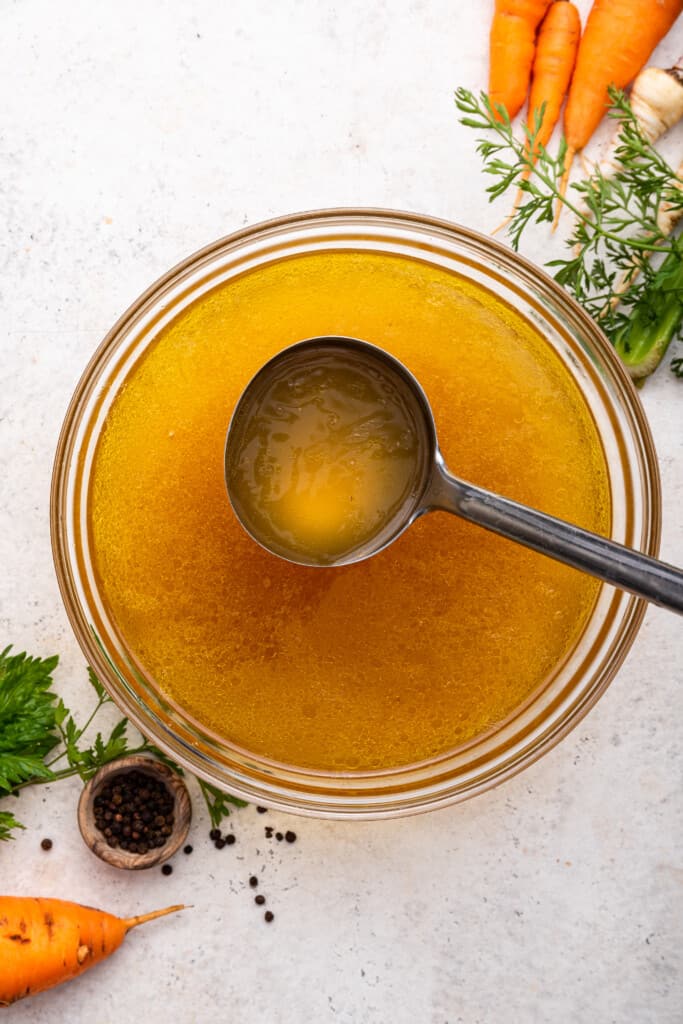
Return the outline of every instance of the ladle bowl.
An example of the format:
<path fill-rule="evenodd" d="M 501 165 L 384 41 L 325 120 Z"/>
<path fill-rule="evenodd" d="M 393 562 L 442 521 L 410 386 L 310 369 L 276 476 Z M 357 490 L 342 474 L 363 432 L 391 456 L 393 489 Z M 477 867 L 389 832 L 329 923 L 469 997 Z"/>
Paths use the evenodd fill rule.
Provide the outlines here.
<path fill-rule="evenodd" d="M 429 401 L 418 380 L 399 360 L 377 346 L 355 338 L 332 336 L 307 339 L 284 349 L 265 363 L 246 386 L 237 403 L 226 435 L 225 474 L 229 499 L 240 523 L 255 541 L 273 554 L 297 564 L 330 568 L 361 561 L 379 553 L 394 541 L 421 515 L 436 510 L 449 512 L 668 609 L 683 614 L 683 571 L 567 522 L 461 480 L 449 471 L 439 450 L 436 427 Z M 360 540 L 332 556 L 328 549 L 304 547 L 267 531 L 255 493 L 246 500 L 236 485 L 244 461 L 252 458 L 254 431 L 250 429 L 256 411 L 262 403 L 271 401 L 272 385 L 296 377 L 303 379 L 315 360 L 325 354 L 344 358 L 349 365 L 381 380 L 383 388 L 401 408 L 414 433 L 410 485 L 378 529 L 366 531 Z M 302 413 L 295 403 L 288 405 L 282 437 L 291 429 L 291 420 Z"/>

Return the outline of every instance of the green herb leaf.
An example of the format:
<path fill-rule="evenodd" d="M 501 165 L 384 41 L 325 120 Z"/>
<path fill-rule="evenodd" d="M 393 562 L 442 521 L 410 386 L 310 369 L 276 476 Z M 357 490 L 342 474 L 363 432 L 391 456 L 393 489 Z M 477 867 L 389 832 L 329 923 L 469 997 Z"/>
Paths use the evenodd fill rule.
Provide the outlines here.
<path fill-rule="evenodd" d="M 201 779 L 198 779 L 199 785 L 203 795 L 209 812 L 211 823 L 214 828 L 218 827 L 224 818 L 229 816 L 232 809 L 246 807 L 247 803 L 222 791 Z"/>
<path fill-rule="evenodd" d="M 24 653 L 10 656 L 9 646 L 0 655 L 0 796 L 9 793 L 18 785 L 25 784 L 33 779 L 45 781 L 53 775 L 43 763 L 44 758 L 59 742 L 56 720 L 56 695 L 51 692 L 52 672 L 58 663 L 56 657 L 46 659 L 30 658 Z"/>
<path fill-rule="evenodd" d="M 5 841 L 14 838 L 11 834 L 12 831 L 18 829 L 24 829 L 24 827 L 10 812 L 0 811 L 0 841 Z"/>
<path fill-rule="evenodd" d="M 99 680 L 92 668 L 89 665 L 87 668 L 88 678 L 97 695 L 98 698 L 101 703 L 109 702 L 111 699 L 106 692 L 103 685 Z"/>
<path fill-rule="evenodd" d="M 54 778 L 54 774 L 45 765 L 42 758 L 23 754 L 13 754 L 5 752 L 0 757 L 0 796 L 11 793 L 14 788 L 29 781 L 50 781 Z"/>

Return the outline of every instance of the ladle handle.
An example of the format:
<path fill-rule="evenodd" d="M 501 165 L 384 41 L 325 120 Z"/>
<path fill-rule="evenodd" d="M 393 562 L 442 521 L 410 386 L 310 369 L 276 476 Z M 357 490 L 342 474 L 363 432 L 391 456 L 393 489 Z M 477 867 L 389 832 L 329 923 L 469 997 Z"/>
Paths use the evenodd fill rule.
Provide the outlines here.
<path fill-rule="evenodd" d="M 429 508 L 450 511 L 473 523 L 481 526 L 665 608 L 683 614 L 683 571 L 586 530 L 453 477 L 442 465 L 438 465 L 426 498 Z"/>

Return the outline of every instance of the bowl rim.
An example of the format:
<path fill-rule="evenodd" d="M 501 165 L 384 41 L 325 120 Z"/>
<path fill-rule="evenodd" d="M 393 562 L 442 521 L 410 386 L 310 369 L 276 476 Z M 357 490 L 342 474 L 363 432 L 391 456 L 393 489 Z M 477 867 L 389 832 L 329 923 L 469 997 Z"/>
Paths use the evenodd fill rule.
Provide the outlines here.
<path fill-rule="evenodd" d="M 237 247 L 240 242 L 323 222 L 333 227 L 336 221 L 378 219 L 386 225 L 403 223 L 420 230 L 431 229 L 483 246 L 536 280 L 577 320 L 581 330 L 598 343 L 599 353 L 619 386 L 622 400 L 628 400 L 626 411 L 635 421 L 648 489 L 647 541 L 642 550 L 656 557 L 661 537 L 661 484 L 654 442 L 639 395 L 624 366 L 597 323 L 542 267 L 487 235 L 443 218 L 414 212 L 376 207 L 333 207 L 287 214 L 244 226 L 196 250 L 158 278 L 130 304 L 106 334 L 86 364 L 66 410 L 55 452 L 50 493 L 50 515 L 52 552 L 61 596 L 72 628 L 85 655 L 106 681 L 111 662 L 79 612 L 63 537 L 63 518 L 60 498 L 65 496 L 64 479 L 73 442 L 74 424 L 100 362 L 104 360 L 113 341 L 130 322 L 169 285 L 221 249 Z M 418 803 L 380 808 L 369 805 L 365 810 L 311 806 L 265 794 L 249 795 L 236 780 L 233 791 L 242 798 L 257 799 L 261 804 L 305 815 L 356 819 L 400 816 L 467 799 L 503 782 L 537 760 L 569 733 L 598 701 L 627 656 L 648 607 L 644 600 L 631 596 L 621 616 L 623 624 L 618 640 L 619 651 L 602 670 L 600 682 L 568 716 L 555 723 L 552 729 L 535 742 L 533 751 L 526 750 L 491 778 L 484 778 L 464 793 L 428 794 L 422 790 Z M 143 713 L 117 689 L 106 687 L 120 708 L 144 734 L 146 725 Z M 181 755 L 180 762 L 199 777 L 216 785 L 216 777 L 200 762 L 184 762 Z M 356 778 L 355 773 L 303 770 L 308 777 Z M 165 743 L 165 737 L 154 732 L 153 739 L 170 757 L 178 757 L 178 746 Z M 363 777 L 391 775 L 394 769 L 362 773 Z M 258 756 L 260 763 L 291 768 Z M 182 747 L 183 741 L 177 735 L 173 737 Z"/>

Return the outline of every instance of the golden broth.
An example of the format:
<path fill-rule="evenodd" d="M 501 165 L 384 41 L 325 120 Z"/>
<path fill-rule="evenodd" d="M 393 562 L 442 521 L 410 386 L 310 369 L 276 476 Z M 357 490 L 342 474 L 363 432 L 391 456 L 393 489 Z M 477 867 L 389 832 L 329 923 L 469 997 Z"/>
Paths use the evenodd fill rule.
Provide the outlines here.
<path fill-rule="evenodd" d="M 384 768 L 428 758 L 473 738 L 513 712 L 558 667 L 577 640 L 597 594 L 597 581 L 447 514 L 425 516 L 384 552 L 364 563 L 328 570 L 291 565 L 259 548 L 239 526 L 226 498 L 223 461 L 226 428 L 238 396 L 255 371 L 279 350 L 303 338 L 330 334 L 358 337 L 391 351 L 418 377 L 431 401 L 444 458 L 455 474 L 598 532 L 608 532 L 610 507 L 606 465 L 595 426 L 574 382 L 544 340 L 525 320 L 486 291 L 442 269 L 400 257 L 347 251 L 289 258 L 226 283 L 197 301 L 166 328 L 130 375 L 111 409 L 96 452 L 90 495 L 90 529 L 96 572 L 111 613 L 129 648 L 165 693 L 211 730 L 256 753 L 292 764 L 326 770 Z"/>

